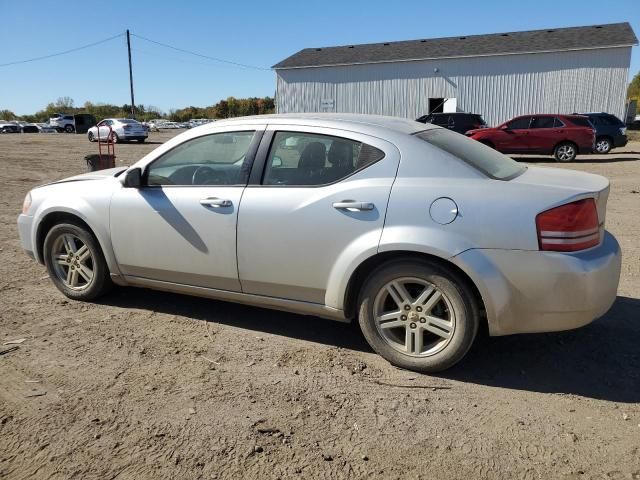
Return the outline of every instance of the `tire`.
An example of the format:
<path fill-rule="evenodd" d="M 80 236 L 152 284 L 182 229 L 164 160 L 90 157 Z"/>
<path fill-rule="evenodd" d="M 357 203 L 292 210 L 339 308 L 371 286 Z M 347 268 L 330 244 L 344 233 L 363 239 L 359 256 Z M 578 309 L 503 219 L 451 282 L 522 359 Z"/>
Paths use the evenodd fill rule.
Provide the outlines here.
<path fill-rule="evenodd" d="M 57 224 L 49 231 L 45 239 L 43 248 L 45 264 L 55 286 L 65 295 L 71 299 L 85 301 L 92 300 L 106 293 L 112 286 L 110 275 L 105 259 L 97 241 L 92 234 L 84 227 L 71 223 Z M 76 253 L 75 257 L 69 252 Z"/>
<path fill-rule="evenodd" d="M 67 125 L 64 127 L 64 131 L 67 133 L 74 133 L 75 129 L 73 125 Z"/>
<path fill-rule="evenodd" d="M 392 364 L 405 369 L 428 373 L 439 372 L 451 367 L 463 358 L 473 343 L 479 327 L 479 309 L 472 291 L 456 274 L 437 264 L 422 260 L 413 261 L 403 260 L 383 265 L 374 271 L 365 282 L 359 297 L 359 322 L 362 333 L 373 350 Z M 396 285 L 401 285 L 404 289 L 396 289 Z"/>
<path fill-rule="evenodd" d="M 608 154 L 610 151 L 612 147 L 612 142 L 609 138 L 605 137 L 600 137 L 596 139 L 595 150 L 594 154 L 595 153 L 600 154 Z"/>
<path fill-rule="evenodd" d="M 92 132 L 88 132 L 88 138 L 90 142 L 95 142 L 95 140 L 94 136 Z"/>
<path fill-rule="evenodd" d="M 138 139 L 136 140 L 140 143 L 144 143 L 146 139 L 144 138 L 140 138 L 142 139 Z"/>
<path fill-rule="evenodd" d="M 110 141 L 115 144 L 120 142 L 120 140 L 116 132 L 114 131 L 113 131 L 110 136 L 111 136 Z"/>
<path fill-rule="evenodd" d="M 570 162 L 574 160 L 577 154 L 577 147 L 574 143 L 570 142 L 562 142 L 556 146 L 553 154 L 556 161 L 564 163 L 565 162 Z"/>

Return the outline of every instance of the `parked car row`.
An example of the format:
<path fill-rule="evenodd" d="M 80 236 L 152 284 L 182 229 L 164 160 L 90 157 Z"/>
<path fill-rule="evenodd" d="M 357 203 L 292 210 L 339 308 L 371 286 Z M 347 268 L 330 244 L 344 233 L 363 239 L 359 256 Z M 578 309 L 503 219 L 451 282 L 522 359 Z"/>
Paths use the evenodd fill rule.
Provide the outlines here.
<path fill-rule="evenodd" d="M 578 153 L 591 153 L 606 154 L 615 148 L 627 145 L 626 127 L 624 123 L 613 115 L 606 113 L 575 113 L 570 115 L 552 114 L 538 114 L 518 116 L 493 128 L 487 126 L 481 115 L 469 113 L 457 112 L 453 113 L 435 113 L 418 118 L 417 121 L 424 123 L 431 123 L 465 135 L 503 153 L 514 154 L 521 154 L 525 153 L 551 155 L 559 162 L 573 161 Z"/>
<path fill-rule="evenodd" d="M 4 134 L 7 133 L 57 133 L 56 129 L 45 123 L 32 123 L 21 121 L 12 121 L 0 120 L 0 133 Z"/>

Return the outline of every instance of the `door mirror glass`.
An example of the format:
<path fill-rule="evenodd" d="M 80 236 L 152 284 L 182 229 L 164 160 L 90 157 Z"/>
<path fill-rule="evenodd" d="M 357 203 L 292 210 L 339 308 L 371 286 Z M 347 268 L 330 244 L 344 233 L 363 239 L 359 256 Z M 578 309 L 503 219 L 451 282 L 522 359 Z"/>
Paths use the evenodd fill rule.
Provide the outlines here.
<path fill-rule="evenodd" d="M 140 168 L 134 168 L 127 171 L 123 184 L 125 188 L 140 188 L 142 183 L 141 178 L 142 176 Z"/>

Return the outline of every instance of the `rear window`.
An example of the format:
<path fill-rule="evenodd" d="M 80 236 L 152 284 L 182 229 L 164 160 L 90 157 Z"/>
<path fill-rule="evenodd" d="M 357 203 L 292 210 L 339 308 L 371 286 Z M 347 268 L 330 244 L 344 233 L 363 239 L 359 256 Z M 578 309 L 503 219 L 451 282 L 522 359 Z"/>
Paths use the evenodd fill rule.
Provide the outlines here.
<path fill-rule="evenodd" d="M 489 177 L 498 180 L 508 180 L 517 177 L 525 171 L 526 167 L 520 164 L 508 157 L 481 143 L 454 132 L 444 129 L 432 129 L 416 133 L 417 137 L 451 154 L 467 163 Z"/>
<path fill-rule="evenodd" d="M 592 126 L 587 117 L 573 116 L 568 118 L 570 119 L 570 120 L 574 125 L 582 127 L 592 127 Z"/>

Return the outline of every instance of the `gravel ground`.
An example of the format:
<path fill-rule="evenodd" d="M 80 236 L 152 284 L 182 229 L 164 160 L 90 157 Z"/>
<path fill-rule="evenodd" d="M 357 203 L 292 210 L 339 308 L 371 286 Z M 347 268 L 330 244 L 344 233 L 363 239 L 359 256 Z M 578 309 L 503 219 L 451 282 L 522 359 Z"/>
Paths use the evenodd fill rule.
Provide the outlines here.
<path fill-rule="evenodd" d="M 441 376 L 425 376 L 393 368 L 369 349 L 355 327 L 326 320 L 141 289 L 118 289 L 97 303 L 78 303 L 65 299 L 48 280 L 46 270 L 21 252 L 15 222 L 24 196 L 30 187 L 84 171 L 83 156 L 97 149 L 82 135 L 0 135 L 0 342 L 24 338 L 18 349 L 0 355 L 0 478 L 20 479 L 299 478 L 503 478 L 640 479 L 640 141 L 601 157 L 584 157 L 564 167 L 606 175 L 612 183 L 606 224 L 622 244 L 624 259 L 618 300 L 606 316 L 584 328 L 572 332 L 479 339 L 465 361 Z M 175 133 L 152 134 L 149 144 L 117 145 L 119 163 L 131 163 Z M 549 157 L 527 157 L 520 160 L 545 165 Z"/>

